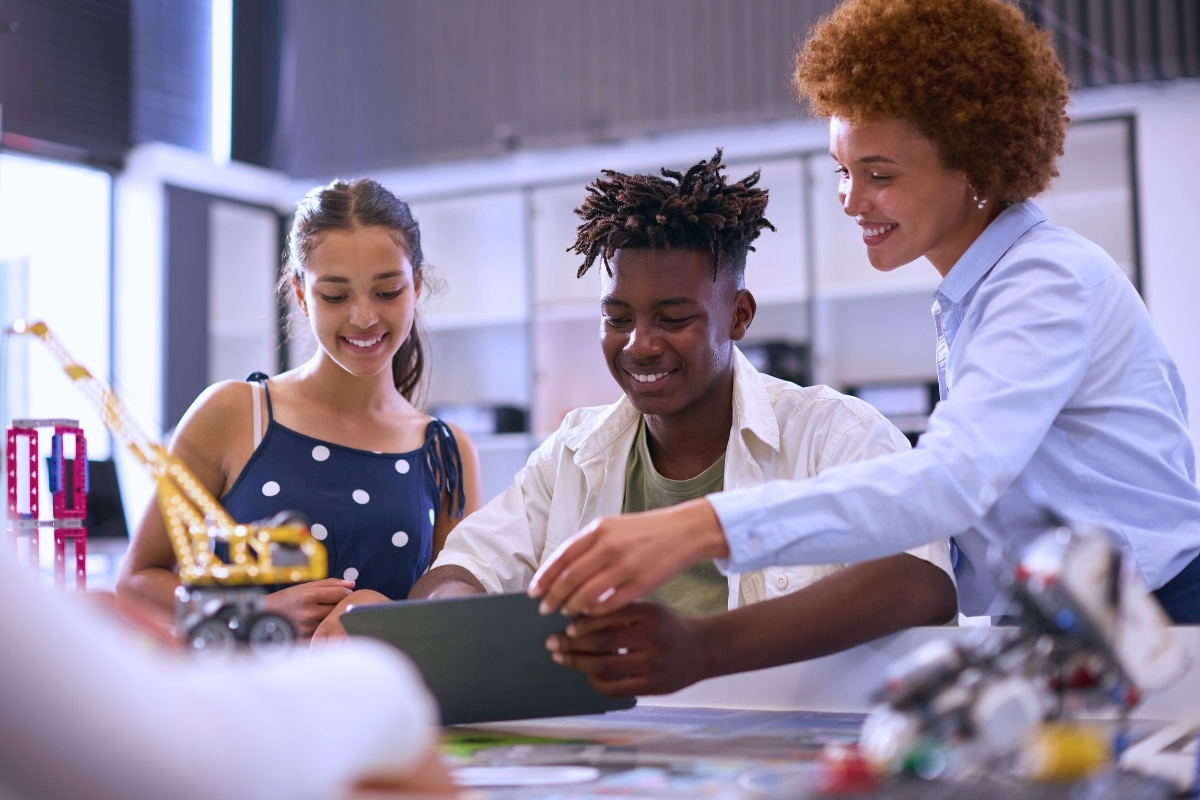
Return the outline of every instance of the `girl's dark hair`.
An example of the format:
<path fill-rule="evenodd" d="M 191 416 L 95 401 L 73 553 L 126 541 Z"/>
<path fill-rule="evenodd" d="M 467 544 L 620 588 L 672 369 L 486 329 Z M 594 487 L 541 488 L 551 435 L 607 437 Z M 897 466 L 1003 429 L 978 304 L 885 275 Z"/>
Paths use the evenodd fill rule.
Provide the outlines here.
<path fill-rule="evenodd" d="M 755 188 L 761 174 L 758 170 L 734 184 L 727 184 L 719 148 L 711 160 L 698 162 L 685 173 L 663 168 L 660 176 L 643 174 L 629 175 L 608 169 L 587 187 L 588 196 L 576 213 L 584 220 L 577 230 L 577 241 L 566 250 L 585 256 L 576 276 L 582 277 L 600 256 L 605 265 L 619 248 L 683 249 L 705 251 L 711 254 L 715 280 L 719 271 L 728 269 L 739 284 L 743 277 L 747 254 L 763 228 L 776 229 L 764 216 L 768 200 L 768 190 Z"/>
<path fill-rule="evenodd" d="M 424 263 L 419 227 L 408 205 L 372 179 L 360 178 L 352 181 L 337 180 L 309 191 L 298 204 L 284 255 L 284 266 L 279 286 L 281 296 L 292 296 L 292 281 L 303 281 L 310 254 L 328 231 L 375 227 L 388 229 L 407 254 L 412 267 L 414 280 L 420 276 Z M 392 369 L 393 381 L 398 391 L 411 401 L 423 379 L 426 363 L 417 319 L 414 315 L 413 327 L 393 358 Z"/>

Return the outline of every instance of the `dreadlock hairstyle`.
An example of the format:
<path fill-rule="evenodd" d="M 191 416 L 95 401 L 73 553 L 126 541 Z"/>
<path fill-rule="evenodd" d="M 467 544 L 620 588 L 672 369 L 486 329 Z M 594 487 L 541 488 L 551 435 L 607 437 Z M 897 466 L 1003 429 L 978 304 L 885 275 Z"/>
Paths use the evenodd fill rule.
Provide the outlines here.
<path fill-rule="evenodd" d="M 755 248 L 750 244 L 764 228 L 777 229 L 764 216 L 769 191 L 755 187 L 761 175 L 757 170 L 739 182 L 727 184 L 719 147 L 711 161 L 700 161 L 685 173 L 663 168 L 660 175 L 630 175 L 607 169 L 587 187 L 588 196 L 575 212 L 584 220 L 577 230 L 577 242 L 566 250 L 585 257 L 576 275 L 581 278 L 600 256 L 610 276 L 609 259 L 621 248 L 677 249 L 707 251 L 712 257 L 714 282 L 720 270 L 728 269 L 739 282 L 743 278 L 747 253 Z"/>

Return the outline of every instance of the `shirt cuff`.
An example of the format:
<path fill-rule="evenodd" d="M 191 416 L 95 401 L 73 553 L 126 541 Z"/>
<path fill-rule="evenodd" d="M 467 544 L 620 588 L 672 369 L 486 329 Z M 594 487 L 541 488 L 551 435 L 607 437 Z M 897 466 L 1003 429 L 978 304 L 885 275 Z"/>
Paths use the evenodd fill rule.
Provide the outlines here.
<path fill-rule="evenodd" d="M 712 506 L 722 527 L 730 552 L 729 558 L 716 560 L 717 567 L 724 573 L 744 572 L 772 565 L 772 561 L 765 542 L 755 531 L 765 516 L 758 488 L 712 494 L 706 498 Z"/>
<path fill-rule="evenodd" d="M 461 553 L 455 553 L 443 549 L 437 558 L 431 565 L 429 570 L 447 566 L 456 566 L 472 574 L 484 588 L 488 594 L 497 594 L 509 592 L 523 591 L 528 587 L 524 586 L 516 588 L 506 588 L 499 576 L 487 565 Z"/>

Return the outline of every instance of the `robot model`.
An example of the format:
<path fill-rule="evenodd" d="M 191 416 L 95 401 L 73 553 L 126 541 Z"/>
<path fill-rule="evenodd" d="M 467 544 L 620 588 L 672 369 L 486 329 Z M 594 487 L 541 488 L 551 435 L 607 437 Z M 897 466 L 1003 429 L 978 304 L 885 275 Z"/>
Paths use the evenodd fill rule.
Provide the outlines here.
<path fill-rule="evenodd" d="M 269 585 L 319 580 L 327 575 L 327 553 L 323 544 L 313 537 L 306 522 L 297 514 L 282 513 L 268 522 L 238 524 L 186 466 L 140 430 L 113 391 L 72 358 L 45 323 L 18 321 L 11 324 L 12 333 L 35 335 L 49 349 L 69 377 L 99 413 L 108 428 L 151 473 L 156 483 L 157 495 L 177 562 L 181 584 L 176 592 L 178 633 L 194 654 L 204 657 L 224 656 L 243 643 L 258 656 L 281 652 L 279 647 L 295 640 L 295 630 L 289 619 L 266 610 L 262 599 Z"/>
<path fill-rule="evenodd" d="M 1108 742 L 1067 721 L 1116 714 L 1119 739 L 1122 721 L 1147 691 L 1161 689 L 1176 681 L 1187 667 L 1187 656 L 1169 630 L 1167 617 L 1105 532 L 1062 524 L 1032 542 L 1015 565 L 1011 584 L 1016 626 L 979 630 L 977 638 L 933 640 L 892 664 L 877 698 L 881 703 L 865 720 L 858 747 L 862 755 L 878 772 L 965 780 L 1000 770 L 1019 777 L 1078 778 L 1113 758 Z"/>

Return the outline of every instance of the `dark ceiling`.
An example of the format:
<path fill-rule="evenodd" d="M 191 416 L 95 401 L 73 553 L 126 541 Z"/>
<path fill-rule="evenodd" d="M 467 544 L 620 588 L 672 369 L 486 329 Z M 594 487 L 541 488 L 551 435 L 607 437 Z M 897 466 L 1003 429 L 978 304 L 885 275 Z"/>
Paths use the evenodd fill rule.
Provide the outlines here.
<path fill-rule="evenodd" d="M 492 155 L 522 148 L 547 147 L 647 135 L 701 126 L 749 124 L 800 115 L 788 84 L 792 53 L 812 22 L 835 4 L 833 0 L 360 0 L 235 0 L 234 158 L 306 177 Z M 117 167 L 132 144 L 153 139 L 205 151 L 209 137 L 210 0 L 0 0 L 0 91 L 5 147 L 44 152 Z M 1076 87 L 1200 76 L 1200 0 L 1020 0 L 1028 16 L 1051 31 Z"/>

